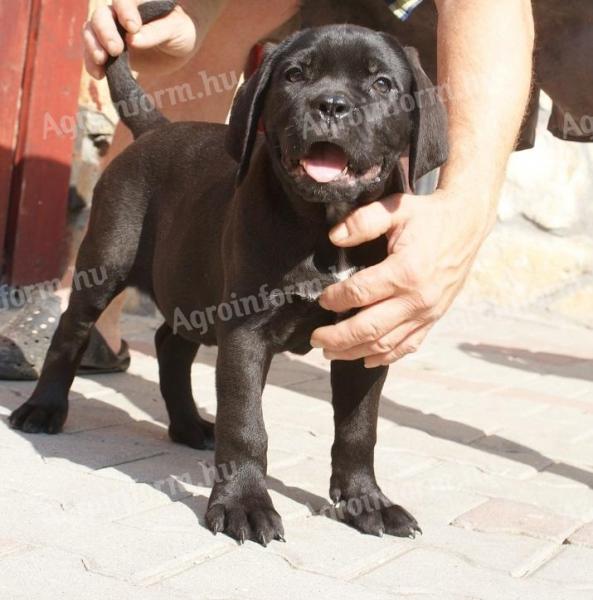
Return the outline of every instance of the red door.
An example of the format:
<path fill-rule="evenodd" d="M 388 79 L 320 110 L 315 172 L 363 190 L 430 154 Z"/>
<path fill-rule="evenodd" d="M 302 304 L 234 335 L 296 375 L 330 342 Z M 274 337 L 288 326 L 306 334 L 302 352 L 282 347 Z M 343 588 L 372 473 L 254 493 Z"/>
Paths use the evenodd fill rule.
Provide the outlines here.
<path fill-rule="evenodd" d="M 73 141 L 72 136 L 47 134 L 47 120 L 59 123 L 63 117 L 76 116 L 80 81 L 82 50 L 80 32 L 87 15 L 88 4 L 80 0 L 0 0 L 0 54 L 3 58 L 0 64 L 0 263 L 4 280 L 14 285 L 24 285 L 53 279 L 59 275 L 65 253 L 65 232 L 69 180 Z"/>

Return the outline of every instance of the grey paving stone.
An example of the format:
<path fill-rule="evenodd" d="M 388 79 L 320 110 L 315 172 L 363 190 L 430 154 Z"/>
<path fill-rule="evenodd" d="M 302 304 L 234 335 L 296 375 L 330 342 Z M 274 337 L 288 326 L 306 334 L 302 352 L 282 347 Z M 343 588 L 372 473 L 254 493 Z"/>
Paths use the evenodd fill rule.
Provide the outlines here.
<path fill-rule="evenodd" d="M 415 544 L 411 540 L 385 536 L 381 538 L 361 534 L 334 517 L 335 513 L 327 511 L 326 516 L 312 516 L 287 523 L 285 527 L 287 544 L 270 544 L 270 551 L 282 557 L 292 568 L 321 574 L 341 580 L 349 580 L 409 550 Z"/>
<path fill-rule="evenodd" d="M 478 440 L 475 445 L 480 446 L 484 444 L 497 443 L 496 438 L 504 440 L 502 450 L 517 454 L 522 454 L 526 458 L 531 457 L 538 460 L 535 464 L 540 469 L 545 468 L 540 465 L 546 461 L 563 462 L 593 466 L 593 415 L 584 416 L 575 411 L 571 423 L 557 421 L 552 413 L 548 417 L 541 413 L 529 420 L 524 421 L 525 425 L 516 424 L 497 433 L 493 441 Z"/>
<path fill-rule="evenodd" d="M 593 597 L 593 549 L 573 546 L 564 546 L 563 550 L 554 559 L 550 561 L 534 574 L 534 579 L 549 582 L 554 582 L 567 587 L 576 591 L 580 591 L 584 594 L 583 598 L 589 598 Z"/>
<path fill-rule="evenodd" d="M 247 545 L 230 553 L 198 565 L 163 583 L 163 587 L 187 593 L 197 590 L 206 598 L 256 598 L 260 600 L 276 600 L 280 598 L 288 600 L 301 600 L 305 598 L 341 598 L 345 600 L 394 600 L 394 594 L 388 591 L 369 590 L 360 585 L 313 573 L 292 567 L 286 560 L 276 554 L 251 544 Z"/>
<path fill-rule="evenodd" d="M 562 547 L 561 524 L 593 521 L 593 395 L 588 370 L 593 334 L 579 329 L 567 337 L 559 327 L 454 310 L 437 328 L 422 352 L 392 367 L 382 403 L 375 465 L 379 482 L 388 497 L 410 510 L 424 527 L 424 536 L 414 541 L 368 538 L 341 523 L 313 514 L 327 504 L 333 424 L 329 385 L 329 364 L 318 350 L 303 359 L 287 356 L 275 361 L 263 404 L 270 437 L 268 488 L 284 520 L 288 544 L 273 543 L 265 550 L 251 543 L 240 549 L 226 536 L 213 537 L 202 525 L 209 492 L 206 467 L 212 464 L 213 454 L 175 445 L 168 440 L 166 411 L 158 389 L 158 368 L 152 340 L 159 319 L 126 318 L 126 335 L 135 350 L 129 374 L 75 380 L 68 433 L 56 437 L 23 435 L 7 428 L 7 415 L 31 394 L 33 383 L 0 383 L 0 600 L 96 598 L 166 600 L 209 598 L 366 598 L 522 600 L 589 600 L 592 596 L 590 526 L 581 527 Z M 215 415 L 214 369 L 216 349 L 203 349 L 192 369 L 194 393 L 206 415 Z M 448 525 L 456 520 L 475 527 L 474 531 Z M 511 506 L 501 517 L 492 507 Z M 497 528 L 515 533 L 486 533 Z"/>
<path fill-rule="evenodd" d="M 22 542 L 15 539 L 11 539 L 6 537 L 0 537 L 0 559 L 7 556 L 12 554 L 23 553 L 28 551 L 32 549 L 32 547 Z"/>
<path fill-rule="evenodd" d="M 17 550 L 21 545 L 26 549 L 36 546 L 41 546 L 49 540 L 54 539 L 69 529 L 74 530 L 83 527 L 83 521 L 65 512 L 58 502 L 54 502 L 28 494 L 7 490 L 0 497 L 0 513 L 2 517 L 0 521 L 0 538 L 16 544 Z"/>
<path fill-rule="evenodd" d="M 506 458 L 510 461 L 524 465 L 530 468 L 529 471 L 532 475 L 534 471 L 540 471 L 554 463 L 552 458 L 534 449 L 527 445 L 511 440 L 506 437 L 507 433 L 503 431 L 496 435 L 492 435 L 478 440 L 471 444 L 475 448 L 490 453 L 494 455 Z"/>
<path fill-rule="evenodd" d="M 398 377 L 389 375 L 383 390 L 383 397 L 389 401 L 410 409 L 414 409 L 427 413 L 433 412 L 439 414 L 444 409 L 460 399 L 465 393 L 454 391 L 440 384 L 434 383 L 427 383 L 421 386 L 416 386 L 403 383 Z M 467 394 L 467 398 L 473 398 L 475 394 Z"/>
<path fill-rule="evenodd" d="M 549 544 L 540 540 L 506 533 L 485 533 L 461 529 L 450 525 L 438 524 L 426 528 L 423 536 L 417 541 L 420 548 L 436 549 L 461 557 L 468 563 L 480 568 L 512 575 L 522 566 L 530 563 L 544 551 L 549 549 Z"/>
<path fill-rule="evenodd" d="M 565 476 L 556 476 L 552 478 L 550 474 L 542 473 L 519 483 L 515 480 L 496 476 L 483 472 L 479 468 L 451 463 L 444 463 L 417 475 L 412 479 L 417 485 L 436 490 L 454 490 L 496 498 L 503 498 L 535 505 L 561 515 L 583 521 L 591 517 L 593 502 L 593 489 L 575 479 L 581 475 L 579 468 L 576 473 L 567 471 Z M 567 482 L 568 487 L 551 483 L 551 479 Z"/>
<path fill-rule="evenodd" d="M 588 523 L 579 529 L 568 538 L 568 542 L 572 545 L 579 546 L 584 546 L 593 549 L 593 523 Z"/>
<path fill-rule="evenodd" d="M 439 460 L 433 457 L 415 454 L 390 445 L 379 443 L 376 448 L 375 453 L 375 472 L 378 479 L 405 479 L 439 464 Z M 390 440 L 386 440 L 388 444 Z"/>
<path fill-rule="evenodd" d="M 380 480 L 381 489 L 390 499 L 410 511 L 417 519 L 426 534 L 431 528 L 439 529 L 447 525 L 460 514 L 481 504 L 486 500 L 483 496 L 465 491 L 435 489 L 422 485 L 417 485 L 412 477 L 412 479 L 397 482 L 389 480 Z"/>
<path fill-rule="evenodd" d="M 40 548 L 31 551 L 24 555 L 13 555 L 0 560 L 0 585 L 5 587 L 8 595 L 2 597 L 8 600 L 19 600 L 23 598 L 30 600 L 72 600 L 82 598 L 93 600 L 97 599 L 154 600 L 188 600 L 196 597 L 174 590 L 164 589 L 159 586 L 141 588 L 113 578 L 100 575 L 89 571 L 83 558 L 74 554 L 51 548 Z"/>
<path fill-rule="evenodd" d="M 288 497 L 306 507 L 308 514 L 314 513 L 326 505 L 329 501 L 329 485 L 331 472 L 329 453 L 324 460 L 316 458 L 307 457 L 295 464 L 289 466 L 268 470 L 268 488 Z"/>
<path fill-rule="evenodd" d="M 324 462 L 329 460 L 333 441 L 333 435 L 324 434 L 313 429 L 309 430 L 284 424 L 277 424 L 268 430 L 269 447 L 295 456 L 306 457 L 314 457 L 319 459 Z"/>
<path fill-rule="evenodd" d="M 113 520 L 146 510 L 170 501 L 164 494 L 160 494 L 147 486 L 138 486 L 138 488 L 129 487 L 125 496 L 122 489 L 115 493 L 104 492 L 100 498 L 95 499 L 89 498 L 85 501 L 71 506 L 42 497 L 18 492 L 11 492 L 0 498 L 0 506 L 2 517 L 0 524 L 0 535 L 5 538 L 16 539 L 24 543 L 43 546 L 75 531 L 81 537 L 92 526 L 99 528 Z"/>
<path fill-rule="evenodd" d="M 390 434 L 392 446 L 428 458 L 436 459 L 442 462 L 449 462 L 476 467 L 487 473 L 504 477 L 520 479 L 532 478 L 538 470 L 525 461 L 516 460 L 513 455 L 506 455 L 496 449 L 484 448 L 479 445 L 480 440 L 471 444 L 461 444 L 445 439 L 432 437 L 424 432 L 407 428 L 399 428 Z M 485 441 L 490 438 L 480 438 Z M 544 464 L 550 464 L 546 460 Z"/>
<path fill-rule="evenodd" d="M 315 400 L 315 404 L 325 404 L 331 411 L 331 390 L 330 375 L 327 371 L 325 375 L 321 375 L 315 379 L 282 386 L 282 389 L 289 390 L 293 390 L 298 393 L 311 399 Z"/>
<path fill-rule="evenodd" d="M 154 530 L 142 525 L 141 520 L 136 520 L 136 527 L 121 523 L 92 523 L 86 528 L 84 537 L 77 531 L 72 531 L 46 544 L 51 546 L 82 557 L 87 570 L 109 577 L 134 583 L 140 586 L 150 585 L 183 571 L 194 563 L 211 558 L 235 548 L 237 543 L 225 536 L 215 536 L 200 523 L 194 511 L 195 507 L 181 502 L 171 508 L 186 523 L 193 519 L 193 526 L 182 528 Z"/>
<path fill-rule="evenodd" d="M 560 543 L 567 539 L 580 525 L 579 521 L 565 517 L 560 516 L 532 505 L 503 499 L 492 499 L 466 513 L 457 517 L 453 523 L 455 526 L 476 531 L 524 535 Z"/>
<path fill-rule="evenodd" d="M 142 483 L 154 484 L 158 487 L 165 489 L 169 486 L 180 493 L 183 487 L 211 485 L 214 475 L 212 470 L 213 458 L 213 453 L 205 451 L 195 451 L 191 452 L 168 452 L 131 462 L 126 464 L 113 467 L 108 467 L 98 470 L 92 473 L 97 477 Z"/>
<path fill-rule="evenodd" d="M 566 367 L 564 376 L 550 375 L 544 374 L 535 379 L 525 383 L 522 387 L 534 391 L 540 391 L 568 398 L 574 398 L 585 395 L 593 396 L 593 382 L 590 377 L 590 365 L 578 364 L 574 366 Z"/>
<path fill-rule="evenodd" d="M 87 472 L 110 466 L 118 465 L 166 452 L 171 446 L 164 426 L 151 423 L 116 426 L 70 434 L 66 433 L 55 436 L 39 434 L 27 434 L 12 431 L 3 439 L 2 444 L 9 447 L 22 450 L 25 454 L 32 453 L 42 456 L 46 463 Z M 0 429 L 5 426 L 0 422 Z"/>
<path fill-rule="evenodd" d="M 497 396 L 496 391 L 488 394 L 478 395 L 471 399 L 457 401 L 437 413 L 448 420 L 459 422 L 478 429 L 488 436 L 514 425 L 519 421 L 524 421 L 545 410 L 546 406 L 528 404 L 518 406 L 516 401 L 506 400 Z"/>
<path fill-rule="evenodd" d="M 414 409 L 406 408 L 386 399 L 380 406 L 380 416 L 399 426 L 422 431 L 432 436 L 466 444 L 481 438 L 486 434 L 481 429 L 467 424 L 432 413 L 427 413 Z"/>
<path fill-rule="evenodd" d="M 431 548 L 416 548 L 356 580 L 356 581 L 375 590 L 404 596 L 409 593 L 433 595 L 446 598 L 449 593 L 481 600 L 559 600 L 585 600 L 585 596 L 563 584 L 554 584 L 548 581 L 523 580 L 514 578 L 506 573 L 480 567 L 465 557 L 457 555 L 453 548 L 450 552 Z"/>

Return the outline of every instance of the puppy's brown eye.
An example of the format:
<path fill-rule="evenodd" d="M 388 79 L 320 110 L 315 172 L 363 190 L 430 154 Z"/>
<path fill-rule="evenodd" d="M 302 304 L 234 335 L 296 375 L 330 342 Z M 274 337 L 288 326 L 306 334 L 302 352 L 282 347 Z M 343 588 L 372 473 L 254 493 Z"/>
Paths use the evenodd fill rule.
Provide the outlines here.
<path fill-rule="evenodd" d="M 287 70 L 286 74 L 286 78 L 289 82 L 294 83 L 300 82 L 304 80 L 304 75 L 303 70 L 297 67 L 294 67 Z"/>
<path fill-rule="evenodd" d="M 391 91 L 392 87 L 391 81 L 384 77 L 380 77 L 382 78 L 377 79 L 373 85 L 373 88 L 377 91 L 381 93 L 387 93 Z"/>

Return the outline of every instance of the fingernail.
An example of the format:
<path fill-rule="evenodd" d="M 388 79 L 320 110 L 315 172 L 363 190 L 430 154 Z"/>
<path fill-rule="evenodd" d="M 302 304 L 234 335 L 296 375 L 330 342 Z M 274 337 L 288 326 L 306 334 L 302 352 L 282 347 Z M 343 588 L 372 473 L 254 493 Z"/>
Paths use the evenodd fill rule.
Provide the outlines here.
<path fill-rule="evenodd" d="M 105 62 L 105 55 L 100 51 L 98 50 L 93 52 L 93 61 L 99 66 L 104 64 Z"/>
<path fill-rule="evenodd" d="M 322 346 L 319 342 L 315 340 L 311 340 L 310 342 L 312 347 L 318 349 L 322 348 Z"/>
<path fill-rule="evenodd" d="M 127 30 L 131 33 L 137 33 L 141 26 L 142 25 L 133 19 L 127 19 L 126 22 Z"/>
<path fill-rule="evenodd" d="M 114 56 L 118 54 L 120 50 L 120 47 L 115 40 L 111 40 L 107 42 L 107 49 L 110 55 Z"/>
<path fill-rule="evenodd" d="M 349 237 L 349 232 L 347 227 L 343 223 L 333 229 L 330 233 L 330 239 L 334 242 L 339 242 L 344 240 Z"/>

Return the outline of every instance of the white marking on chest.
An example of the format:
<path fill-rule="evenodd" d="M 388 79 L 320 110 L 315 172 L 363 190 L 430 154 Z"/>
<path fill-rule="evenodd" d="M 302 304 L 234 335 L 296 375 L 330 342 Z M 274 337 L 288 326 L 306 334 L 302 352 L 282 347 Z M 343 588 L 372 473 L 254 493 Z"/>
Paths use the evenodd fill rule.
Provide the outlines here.
<path fill-rule="evenodd" d="M 342 282 L 346 280 L 352 276 L 356 271 L 356 267 L 349 266 L 347 259 L 345 250 L 340 249 L 338 253 L 338 263 L 337 268 L 332 268 L 332 274 L 337 282 Z"/>
<path fill-rule="evenodd" d="M 297 287 L 296 295 L 310 302 L 316 302 L 322 294 L 324 288 L 329 286 L 332 278 L 334 283 L 343 282 L 353 275 L 358 269 L 349 265 L 344 249 L 339 251 L 337 264 L 329 268 L 329 277 L 323 278 L 326 280 L 317 279 L 314 281 L 301 282 Z M 313 256 L 308 259 L 310 262 L 313 268 Z"/>

